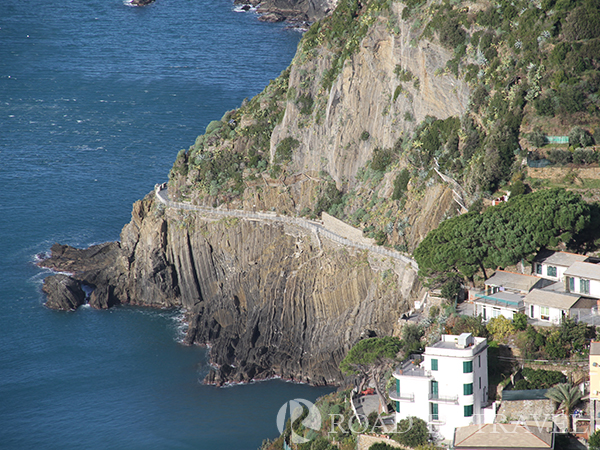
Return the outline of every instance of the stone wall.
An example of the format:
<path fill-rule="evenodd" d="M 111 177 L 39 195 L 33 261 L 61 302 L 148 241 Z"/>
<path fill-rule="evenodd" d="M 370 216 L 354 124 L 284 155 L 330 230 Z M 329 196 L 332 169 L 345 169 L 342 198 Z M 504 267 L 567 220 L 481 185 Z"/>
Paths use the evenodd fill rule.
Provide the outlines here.
<path fill-rule="evenodd" d="M 365 245 L 375 245 L 373 239 L 363 237 L 362 230 L 356 228 L 322 211 L 322 219 L 324 228 L 334 233 L 351 241 Z"/>

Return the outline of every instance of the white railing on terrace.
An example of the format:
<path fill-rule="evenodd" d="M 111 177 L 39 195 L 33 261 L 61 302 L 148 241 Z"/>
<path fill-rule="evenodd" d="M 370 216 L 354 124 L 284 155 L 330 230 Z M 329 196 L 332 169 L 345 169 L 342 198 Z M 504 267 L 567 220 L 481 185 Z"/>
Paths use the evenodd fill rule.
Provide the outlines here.
<path fill-rule="evenodd" d="M 189 203 L 179 202 L 174 202 L 168 198 L 168 190 L 163 183 L 162 185 L 155 185 L 155 195 L 159 201 L 169 207 L 179 209 L 197 211 L 205 214 L 236 217 L 247 219 L 267 220 L 285 223 L 290 223 L 308 229 L 313 232 L 339 244 L 373 252 L 401 261 L 406 264 L 410 264 L 415 270 L 418 270 L 418 264 L 413 259 L 399 252 L 388 250 L 380 247 L 361 244 L 342 237 L 325 228 L 321 223 L 311 220 L 287 216 L 281 216 L 273 212 L 252 212 L 244 210 L 226 210 L 195 205 Z"/>
<path fill-rule="evenodd" d="M 434 401 L 432 402 L 453 403 L 458 403 L 458 396 L 447 396 L 441 395 L 434 393 L 430 393 L 429 396 L 429 400 Z"/>
<path fill-rule="evenodd" d="M 398 401 L 403 401 L 414 402 L 414 393 L 398 393 L 396 388 L 390 388 L 388 393 L 391 400 Z"/>

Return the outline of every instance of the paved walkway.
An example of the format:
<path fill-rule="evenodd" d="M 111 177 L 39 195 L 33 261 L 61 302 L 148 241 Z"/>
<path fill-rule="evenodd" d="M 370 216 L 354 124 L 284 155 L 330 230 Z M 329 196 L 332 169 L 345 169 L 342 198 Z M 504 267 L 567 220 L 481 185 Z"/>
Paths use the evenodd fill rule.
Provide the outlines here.
<path fill-rule="evenodd" d="M 197 211 L 203 214 L 235 217 L 239 217 L 246 220 L 264 220 L 294 224 L 309 230 L 317 235 L 317 237 L 321 236 L 340 244 L 372 252 L 395 259 L 405 264 L 410 264 L 414 269 L 418 271 L 418 265 L 413 259 L 401 253 L 395 251 L 391 251 L 378 246 L 371 246 L 355 242 L 340 236 L 327 229 L 319 222 L 296 217 L 281 216 L 273 212 L 252 212 L 244 210 L 226 210 L 195 205 L 188 203 L 171 201 L 168 194 L 168 189 L 165 183 L 160 185 L 155 185 L 155 193 L 158 200 L 162 203 L 169 207 L 180 209 Z"/>

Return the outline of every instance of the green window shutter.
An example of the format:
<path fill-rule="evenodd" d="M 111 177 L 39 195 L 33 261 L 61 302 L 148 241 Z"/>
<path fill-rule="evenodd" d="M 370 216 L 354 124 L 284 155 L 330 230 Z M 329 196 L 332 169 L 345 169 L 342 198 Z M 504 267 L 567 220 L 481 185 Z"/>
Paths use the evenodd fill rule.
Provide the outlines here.
<path fill-rule="evenodd" d="M 473 405 L 464 405 L 464 417 L 472 417 L 473 415 Z"/>
<path fill-rule="evenodd" d="M 436 359 L 432 359 L 431 362 L 431 370 L 433 371 L 437 371 L 438 369 L 438 360 Z"/>
<path fill-rule="evenodd" d="M 398 401 L 395 402 L 396 408 L 396 412 L 398 412 L 399 414 L 400 410 L 400 402 Z"/>
<path fill-rule="evenodd" d="M 567 277 L 568 287 L 568 291 L 570 292 L 574 292 L 575 288 L 575 281 L 573 277 Z"/>
<path fill-rule="evenodd" d="M 464 384 L 463 387 L 463 394 L 466 395 L 472 395 L 473 393 L 473 383 L 468 383 L 470 384 Z"/>
<path fill-rule="evenodd" d="M 473 371 L 473 366 L 472 361 L 463 361 L 463 373 L 472 373 Z"/>
<path fill-rule="evenodd" d="M 431 406 L 431 415 L 432 415 L 431 419 L 434 420 L 439 420 L 438 405 L 437 403 L 432 403 Z"/>

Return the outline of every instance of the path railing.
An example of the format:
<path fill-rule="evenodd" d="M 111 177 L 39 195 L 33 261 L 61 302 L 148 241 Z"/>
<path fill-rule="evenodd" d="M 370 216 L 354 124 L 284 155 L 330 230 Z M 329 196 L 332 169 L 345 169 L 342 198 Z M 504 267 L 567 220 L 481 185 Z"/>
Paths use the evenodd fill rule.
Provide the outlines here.
<path fill-rule="evenodd" d="M 169 207 L 179 209 L 197 211 L 204 214 L 231 217 L 238 217 L 249 220 L 267 220 L 276 222 L 289 223 L 302 227 L 330 240 L 339 244 L 369 251 L 401 261 L 405 264 L 409 264 L 416 270 L 418 270 L 418 264 L 413 259 L 399 252 L 390 250 L 376 246 L 371 246 L 356 242 L 338 235 L 325 228 L 322 224 L 316 221 L 296 217 L 282 216 L 272 212 L 252 212 L 244 210 L 227 210 L 195 205 L 183 202 L 176 202 L 169 199 L 166 183 L 155 186 L 155 195 L 159 201 Z"/>

